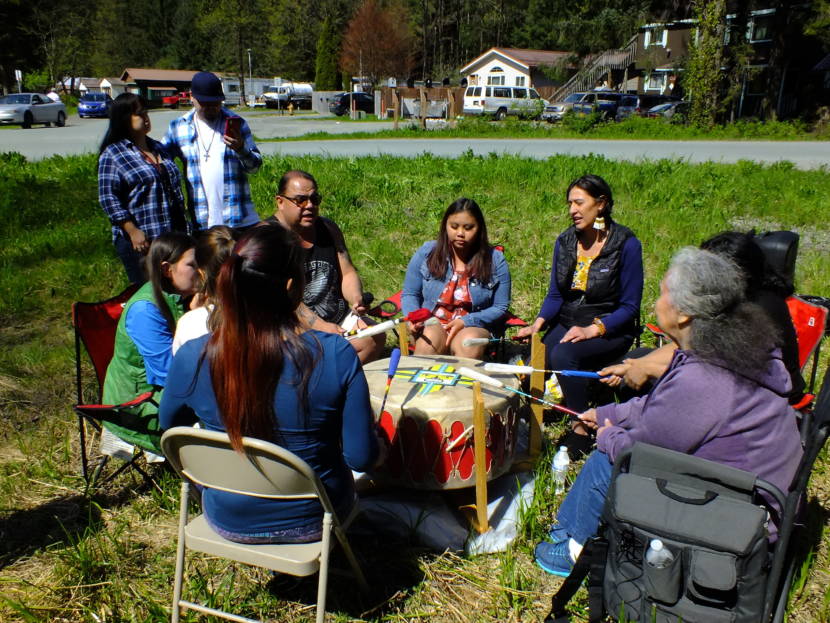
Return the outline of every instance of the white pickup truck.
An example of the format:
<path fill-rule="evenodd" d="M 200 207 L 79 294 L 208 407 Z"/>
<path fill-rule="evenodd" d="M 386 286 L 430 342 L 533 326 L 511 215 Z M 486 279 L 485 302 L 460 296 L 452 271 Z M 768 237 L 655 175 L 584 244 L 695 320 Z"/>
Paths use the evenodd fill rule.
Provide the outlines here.
<path fill-rule="evenodd" d="M 20 125 L 26 130 L 36 123 L 49 126 L 53 123 L 59 127 L 64 127 L 66 120 L 66 110 L 64 104 L 60 102 L 53 102 L 48 96 L 35 93 L 16 93 L 0 98 L 0 124 L 7 124 Z"/>

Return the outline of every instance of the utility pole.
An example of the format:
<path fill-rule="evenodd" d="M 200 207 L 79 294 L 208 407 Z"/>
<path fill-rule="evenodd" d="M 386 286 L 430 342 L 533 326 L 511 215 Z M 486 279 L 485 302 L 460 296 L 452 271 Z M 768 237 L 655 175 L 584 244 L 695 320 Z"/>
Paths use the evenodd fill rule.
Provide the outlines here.
<path fill-rule="evenodd" d="M 249 84 L 251 91 L 252 96 L 251 100 L 255 100 L 256 95 L 252 80 L 252 66 L 251 53 L 252 51 L 249 47 L 247 50 L 249 69 Z"/>

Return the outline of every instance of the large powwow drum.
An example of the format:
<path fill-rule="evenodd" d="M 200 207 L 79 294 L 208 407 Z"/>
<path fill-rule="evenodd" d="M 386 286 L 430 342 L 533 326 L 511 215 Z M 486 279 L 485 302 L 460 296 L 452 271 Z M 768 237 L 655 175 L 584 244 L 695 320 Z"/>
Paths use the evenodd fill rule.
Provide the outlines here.
<path fill-rule="evenodd" d="M 406 356 L 401 359 L 392 383 L 383 413 L 379 415 L 379 427 L 391 447 L 385 465 L 372 472 L 378 479 L 391 484 L 420 489 L 456 489 L 475 485 L 475 473 L 473 437 L 473 380 L 458 374 L 457 369 L 463 366 L 472 368 L 483 365 L 481 361 L 445 356 Z M 487 479 L 495 478 L 508 471 L 513 462 L 516 444 L 519 398 L 516 394 L 482 385 L 485 411 Z M 380 410 L 388 375 L 388 360 L 380 360 L 364 365 L 375 415 Z M 509 386 L 519 388 L 518 380 L 514 375 L 489 373 Z"/>

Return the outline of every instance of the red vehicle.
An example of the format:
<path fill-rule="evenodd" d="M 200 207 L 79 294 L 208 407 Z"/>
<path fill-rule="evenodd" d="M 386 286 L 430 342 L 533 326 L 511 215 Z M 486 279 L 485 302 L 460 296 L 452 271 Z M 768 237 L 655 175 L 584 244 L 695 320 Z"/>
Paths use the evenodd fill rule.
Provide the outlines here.
<path fill-rule="evenodd" d="M 179 108 L 180 104 L 188 105 L 190 100 L 191 95 L 189 91 L 182 91 L 162 98 L 162 106 L 170 108 Z"/>

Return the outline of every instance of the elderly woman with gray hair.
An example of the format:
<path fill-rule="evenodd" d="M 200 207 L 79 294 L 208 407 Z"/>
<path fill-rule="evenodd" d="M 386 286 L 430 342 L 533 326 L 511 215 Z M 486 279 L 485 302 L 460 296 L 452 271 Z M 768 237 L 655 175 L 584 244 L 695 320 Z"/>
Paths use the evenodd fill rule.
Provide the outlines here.
<path fill-rule="evenodd" d="M 670 365 L 649 395 L 620 404 L 611 404 L 583 412 L 579 418 L 597 431 L 597 451 L 591 454 L 558 512 L 549 540 L 536 546 L 536 561 L 546 572 L 567 577 L 583 544 L 596 532 L 614 462 L 619 453 L 639 441 L 683 452 L 757 474 L 787 492 L 802 452 L 795 418 L 787 402 L 791 381 L 775 343 L 775 332 L 766 314 L 744 298 L 745 287 L 741 273 L 730 260 L 701 249 L 684 248 L 674 258 L 661 284 L 660 296 L 655 305 L 658 324 L 678 346 Z M 771 538 L 775 538 L 775 526 L 770 526 Z"/>

